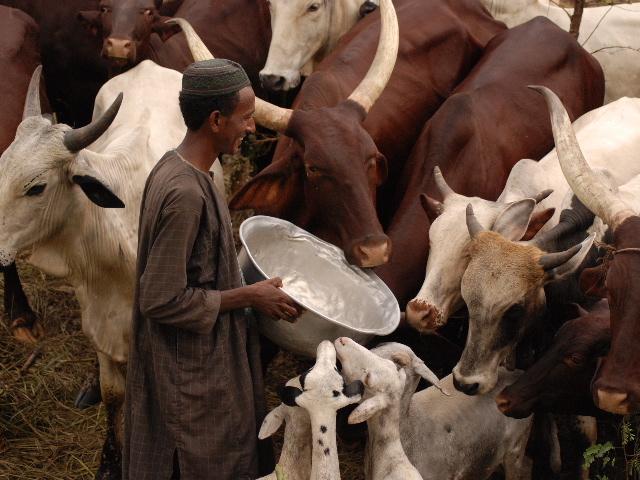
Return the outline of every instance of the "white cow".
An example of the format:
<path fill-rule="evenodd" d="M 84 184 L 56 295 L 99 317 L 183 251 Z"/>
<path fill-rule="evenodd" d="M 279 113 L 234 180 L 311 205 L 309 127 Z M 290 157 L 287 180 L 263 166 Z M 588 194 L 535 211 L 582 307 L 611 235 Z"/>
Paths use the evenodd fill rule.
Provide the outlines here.
<path fill-rule="evenodd" d="M 0 158 L 0 225 L 0 262 L 5 265 L 13 260 L 18 252 L 31 249 L 30 263 L 50 275 L 63 278 L 73 286 L 81 308 L 82 329 L 98 352 L 102 397 L 109 413 L 110 433 L 105 443 L 105 452 L 118 452 L 121 432 L 119 419 L 124 393 L 124 365 L 127 360 L 136 265 L 138 218 L 143 189 L 148 173 L 165 152 L 179 144 L 186 131 L 178 105 L 178 93 L 181 87 L 181 74 L 147 60 L 127 72 L 112 79 L 103 86 L 96 97 L 93 124 L 74 131 L 67 125 L 54 123 L 40 114 L 38 94 L 39 70 L 35 73 L 25 107 L 25 117 L 18 129 L 15 140 Z M 118 113 L 121 99 L 114 102 L 120 91 L 124 93 L 124 99 Z M 101 469 L 120 467 L 103 462 Z M 105 209 L 101 207 L 125 207 L 116 209 Z"/>
<path fill-rule="evenodd" d="M 434 176 L 444 199 L 442 203 L 434 201 L 441 212 L 429 228 L 430 252 L 427 264 L 425 281 L 418 294 L 407 306 L 407 321 L 416 328 L 425 331 L 432 330 L 446 324 L 449 316 L 464 305 L 461 294 L 461 280 L 469 261 L 467 249 L 470 244 L 469 232 L 465 223 L 466 207 L 471 204 L 478 220 L 483 226 L 497 231 L 513 239 L 524 233 L 528 221 L 522 222 L 522 216 L 532 216 L 534 197 L 544 190 L 554 189 L 550 195 L 539 202 L 538 211 L 549 208 L 556 208 L 555 214 L 545 227 L 547 230 L 558 223 L 561 208 L 570 190 L 560 168 L 555 148 L 539 162 L 525 159 L 517 163 L 512 170 L 501 195 L 496 202 L 460 195 L 450 190 L 438 169 Z M 593 167 L 608 170 L 614 184 L 623 184 L 633 176 L 640 173 L 640 131 L 635 126 L 640 124 L 640 99 L 623 98 L 581 116 L 573 125 L 580 145 Z"/>
<path fill-rule="evenodd" d="M 499 384 L 487 395 L 470 397 L 454 390 L 451 375 L 440 381 L 439 385 L 414 393 L 421 376 L 431 382 L 438 382 L 435 377 L 409 347 L 396 343 L 386 343 L 369 351 L 346 337 L 335 340 L 336 351 L 343 367 L 343 374 L 348 382 L 359 380 L 365 383 L 364 402 L 351 414 L 355 416 L 359 409 L 373 409 L 378 404 L 390 401 L 388 396 L 372 395 L 378 389 L 366 383 L 381 385 L 392 376 L 388 361 L 395 363 L 394 368 L 403 368 L 406 378 L 405 386 L 401 397 L 399 410 L 401 443 L 409 460 L 425 480 L 457 479 L 479 480 L 487 478 L 502 465 L 504 469 L 507 480 L 525 480 L 531 477 L 531 461 L 524 455 L 532 423 L 532 417 L 518 420 L 509 418 L 501 414 L 495 404 L 494 398 L 503 388 L 516 380 L 520 373 L 501 369 Z M 396 448 L 393 458 L 380 458 L 382 444 L 367 444 L 365 466 L 370 472 L 375 464 L 401 462 L 402 456 Z M 440 388 L 444 389 L 451 396 L 445 396 Z"/>
<path fill-rule="evenodd" d="M 296 87 L 300 82 L 301 75 L 308 76 L 313 72 L 315 65 L 334 49 L 338 41 L 358 20 L 362 12 L 375 8 L 379 1 L 353 0 L 269 0 L 271 20 L 272 37 L 266 63 L 260 74 L 262 85 L 271 90 L 288 90 Z"/>
<path fill-rule="evenodd" d="M 584 8 L 578 41 L 588 51 L 595 56 L 602 66 L 605 76 L 605 104 L 625 96 L 640 97 L 640 3 Z M 521 24 L 537 16 L 545 16 L 568 32 L 572 10 L 559 7 L 551 0 L 481 0 L 495 18 L 502 21 L 511 27 Z"/>

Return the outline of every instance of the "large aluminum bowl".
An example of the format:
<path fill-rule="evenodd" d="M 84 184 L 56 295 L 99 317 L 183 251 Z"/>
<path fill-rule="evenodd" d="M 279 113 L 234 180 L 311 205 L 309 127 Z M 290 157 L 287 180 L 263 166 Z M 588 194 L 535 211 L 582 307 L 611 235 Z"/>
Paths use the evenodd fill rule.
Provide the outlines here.
<path fill-rule="evenodd" d="M 258 315 L 259 326 L 262 333 L 283 348 L 297 354 L 314 357 L 317 345 L 323 340 L 332 341 L 341 336 L 346 336 L 364 345 L 376 335 L 387 335 L 397 328 L 400 318 L 399 306 L 394 296 L 385 284 L 371 270 L 364 270 L 348 264 L 341 249 L 318 238 L 287 221 L 267 216 L 254 216 L 244 221 L 240 228 L 240 238 L 243 245 L 238 258 L 246 283 L 251 284 L 273 277 L 281 277 L 283 281 L 283 290 L 306 310 L 294 324 Z"/>

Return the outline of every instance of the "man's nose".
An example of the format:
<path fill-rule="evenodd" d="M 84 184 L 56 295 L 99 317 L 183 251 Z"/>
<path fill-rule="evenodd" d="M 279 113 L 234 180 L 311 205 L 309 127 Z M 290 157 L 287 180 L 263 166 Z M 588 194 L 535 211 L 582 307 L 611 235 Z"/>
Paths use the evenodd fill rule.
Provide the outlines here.
<path fill-rule="evenodd" d="M 256 129 L 255 119 L 251 118 L 247 126 L 246 133 L 247 131 L 247 134 L 251 133 L 255 133 Z"/>

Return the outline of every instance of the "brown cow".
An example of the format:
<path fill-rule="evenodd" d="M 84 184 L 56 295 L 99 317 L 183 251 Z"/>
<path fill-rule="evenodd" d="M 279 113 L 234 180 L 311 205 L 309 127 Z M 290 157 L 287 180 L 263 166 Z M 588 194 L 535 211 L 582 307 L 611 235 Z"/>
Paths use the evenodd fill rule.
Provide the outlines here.
<path fill-rule="evenodd" d="M 568 118 L 559 99 L 550 91 L 541 89 L 551 112 L 551 120 L 560 163 L 567 181 L 578 198 L 609 227 L 613 234 L 613 243 L 611 251 L 595 277 L 600 279 L 600 291 L 608 297 L 611 313 L 611 325 L 612 335 L 610 352 L 602 361 L 594 378 L 592 389 L 595 404 L 603 410 L 618 414 L 628 414 L 640 411 L 640 357 L 637 346 L 640 335 L 640 291 L 637 287 L 640 276 L 640 216 L 636 214 L 628 199 L 615 192 L 598 176 L 593 172 L 583 156 Z M 588 288 L 593 294 L 594 288 Z"/>
<path fill-rule="evenodd" d="M 493 20 L 477 2 L 468 0 L 398 0 L 396 6 L 401 35 L 397 61 L 391 77 L 379 100 L 368 114 L 347 98 L 362 77 L 373 58 L 375 41 L 380 32 L 380 12 L 373 12 L 361 21 L 344 36 L 336 48 L 307 79 L 294 103 L 294 111 L 284 137 L 279 140 L 273 162 L 239 191 L 229 204 L 234 209 L 253 209 L 259 213 L 285 218 L 343 249 L 349 262 L 363 267 L 373 267 L 387 262 L 391 253 L 391 243 L 384 233 L 376 211 L 376 190 L 388 177 L 395 179 L 421 127 L 468 72 L 491 37 L 504 29 L 503 25 Z M 387 199 L 381 198 L 379 205 L 389 209 Z M 381 207 L 378 213 L 387 216 Z"/>
<path fill-rule="evenodd" d="M 397 190 L 405 194 L 387 232 L 397 248 L 392 262 L 378 269 L 378 273 L 396 294 L 402 305 L 416 293 L 424 280 L 429 246 L 429 227 L 443 206 L 439 201 L 426 201 L 428 216 L 424 214 L 419 198 L 421 192 L 442 201 L 433 176 L 434 167 L 438 165 L 454 191 L 466 196 L 495 200 L 500 194 L 514 164 L 523 158 L 540 159 L 553 148 L 553 139 L 547 118 L 547 112 L 535 93 L 526 88 L 527 84 L 543 82 L 558 91 L 568 105 L 573 119 L 601 105 L 604 93 L 604 79 L 597 61 L 579 46 L 575 39 L 544 17 L 539 17 L 522 25 L 499 34 L 489 43 L 481 60 L 425 126 L 412 152 Z M 412 302 L 407 309 L 408 322 L 418 327 L 423 318 Z"/>
<path fill-rule="evenodd" d="M 192 62 L 184 37 L 180 34 L 172 37 L 176 30 L 175 25 L 165 24 L 165 13 L 187 20 L 202 37 L 205 43 L 217 56 L 231 59 L 243 65 L 255 87 L 259 86 L 258 73 L 266 61 L 270 37 L 269 11 L 265 0 L 183 0 L 177 9 L 174 4 L 169 12 L 160 0 L 99 0 L 99 10 L 79 12 L 79 18 L 93 31 L 101 37 L 103 42 L 102 55 L 108 59 L 113 74 L 135 65 L 145 59 L 150 59 L 163 66 L 181 71 Z"/>
<path fill-rule="evenodd" d="M 38 26 L 32 18 L 22 11 L 0 5 L 0 69 L 2 73 L 0 84 L 0 104 L 2 104 L 2 115 L 0 115 L 0 153 L 4 152 L 14 139 L 16 130 L 22 119 L 25 100 L 31 76 L 40 62 L 38 43 Z M 33 343 L 43 333 L 23 291 L 15 264 L 4 269 L 4 307 L 12 327 L 14 335 L 19 341 Z"/>
<path fill-rule="evenodd" d="M 497 406 L 505 415 L 516 418 L 525 418 L 535 412 L 561 413 L 594 416 L 598 411 L 594 405 L 590 391 L 591 383 L 598 359 L 607 352 L 611 338 L 608 301 L 601 300 L 587 311 L 579 309 L 579 317 L 564 323 L 558 331 L 550 347 L 538 361 L 531 367 L 513 384 L 505 388 L 496 399 Z"/>

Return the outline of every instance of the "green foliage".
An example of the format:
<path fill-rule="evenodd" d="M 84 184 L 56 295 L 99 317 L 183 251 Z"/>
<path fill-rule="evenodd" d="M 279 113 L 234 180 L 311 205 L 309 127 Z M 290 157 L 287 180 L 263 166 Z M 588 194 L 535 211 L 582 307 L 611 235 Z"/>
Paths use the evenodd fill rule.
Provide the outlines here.
<path fill-rule="evenodd" d="M 613 465 L 615 462 L 615 448 L 611 442 L 607 442 L 603 444 L 596 444 L 587 448 L 583 455 L 584 461 L 583 468 L 590 468 L 598 459 L 603 467 L 610 464 Z"/>

